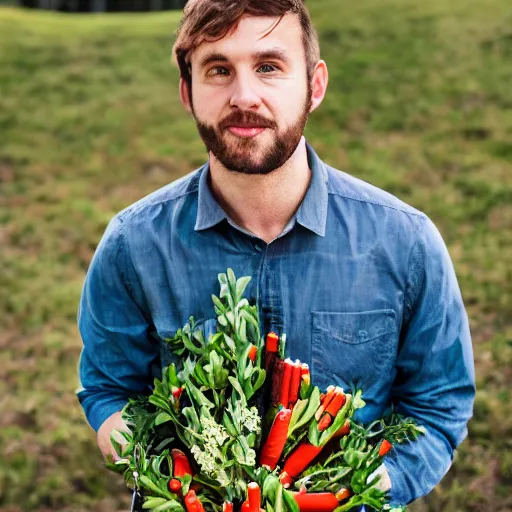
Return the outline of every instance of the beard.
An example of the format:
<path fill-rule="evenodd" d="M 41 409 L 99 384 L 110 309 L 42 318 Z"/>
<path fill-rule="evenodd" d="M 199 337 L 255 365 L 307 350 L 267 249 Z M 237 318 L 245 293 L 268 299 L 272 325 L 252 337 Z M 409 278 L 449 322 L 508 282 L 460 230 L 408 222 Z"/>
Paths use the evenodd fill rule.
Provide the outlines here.
<path fill-rule="evenodd" d="M 288 161 L 295 151 L 303 135 L 311 106 L 311 87 L 309 84 L 307 97 L 296 121 L 289 127 L 282 131 L 278 131 L 277 123 L 251 111 L 235 111 L 222 120 L 216 128 L 199 120 L 192 108 L 198 131 L 208 151 L 212 153 L 222 164 L 228 170 L 240 173 L 254 175 L 263 175 L 268 174 L 281 167 Z M 227 131 L 229 126 L 246 126 L 266 128 L 261 134 L 253 137 L 241 138 L 236 137 Z M 265 145 L 262 140 L 266 132 L 275 134 L 273 140 Z"/>

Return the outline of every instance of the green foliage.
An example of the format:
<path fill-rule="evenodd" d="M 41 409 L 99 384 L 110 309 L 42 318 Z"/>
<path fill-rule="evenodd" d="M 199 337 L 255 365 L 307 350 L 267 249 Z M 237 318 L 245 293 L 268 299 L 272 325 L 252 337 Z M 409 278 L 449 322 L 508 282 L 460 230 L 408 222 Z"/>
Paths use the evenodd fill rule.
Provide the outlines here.
<path fill-rule="evenodd" d="M 127 205 L 205 162 L 206 155 L 194 124 L 178 103 L 176 67 L 169 65 L 170 46 L 180 13 L 83 16 L 0 8 L 0 28 L 0 391 L 3 398 L 0 422 L 0 508 L 28 510 L 128 510 L 130 498 L 116 476 L 103 469 L 93 436 L 71 391 L 78 386 L 75 369 L 81 342 L 76 327 L 76 307 L 86 268 L 110 217 Z M 428 214 L 441 229 L 452 255 L 471 322 L 477 371 L 478 394 L 468 439 L 455 454 L 456 463 L 435 492 L 416 506 L 420 511 L 506 509 L 511 480 L 512 403 L 510 399 L 512 354 L 510 312 L 512 305 L 512 161 L 511 157 L 512 117 L 511 16 L 508 0 L 466 0 L 415 2 L 408 0 L 371 0 L 357 3 L 340 0 L 317 0 L 307 3 L 320 34 L 322 55 L 329 65 L 330 85 L 325 101 L 308 121 L 308 139 L 328 163 L 385 189 Z"/>
<path fill-rule="evenodd" d="M 281 483 L 277 475 L 287 457 L 307 435 L 309 443 L 324 448 L 325 462 L 304 470 L 302 478 L 295 483 L 297 488 L 316 492 L 337 492 L 340 485 L 351 490 L 349 500 L 337 509 L 341 512 L 363 504 L 380 511 L 386 502 L 386 493 L 375 488 L 380 476 L 369 480 L 369 476 L 382 464 L 385 453 L 379 453 L 382 443 L 402 443 L 414 440 L 426 431 L 410 418 L 404 418 L 391 410 L 390 415 L 366 426 L 353 423 L 350 433 L 339 442 L 334 441 L 334 434 L 347 422 L 351 423 L 354 411 L 365 406 L 360 389 L 345 395 L 345 402 L 330 425 L 321 432 L 314 416 L 320 404 L 320 389 L 313 385 L 309 399 L 301 399 L 295 404 L 288 428 L 285 449 L 279 453 L 273 473 L 258 465 L 257 456 L 262 438 L 260 412 L 252 399 L 267 375 L 260 370 L 261 358 L 250 359 L 248 349 L 255 346 L 263 350 L 263 341 L 248 335 L 241 311 L 254 317 L 255 330 L 251 333 L 259 337 L 259 319 L 257 310 L 242 297 L 250 277 L 236 278 L 231 268 L 224 274 L 219 274 L 220 298 L 212 295 L 218 317 L 217 332 L 206 339 L 196 330 L 193 316 L 175 336 L 166 340 L 170 350 L 181 357 L 180 372 L 173 364 L 163 370 L 161 380 L 155 379 L 153 392 L 150 396 L 132 400 L 124 409 L 123 416 L 131 428 L 130 432 L 112 431 L 111 442 L 120 460 L 106 464 L 110 470 L 124 474 L 127 485 L 136 490 L 142 489 L 145 497 L 145 508 L 157 510 L 178 507 L 181 498 L 169 493 L 168 486 L 177 463 L 173 449 L 170 457 L 168 448 L 177 436 L 185 445 L 185 456 L 198 467 L 193 478 L 191 474 L 183 476 L 181 492 L 185 496 L 193 480 L 203 484 L 198 497 L 216 512 L 225 501 L 245 501 L 248 481 L 258 480 L 263 493 L 262 509 L 283 512 L 298 512 L 298 504 Z M 258 373 L 259 387 L 246 386 L 252 373 Z M 180 407 L 180 400 L 183 390 L 190 405 Z M 158 427 L 169 424 L 172 430 L 162 435 Z M 278 412 L 272 405 L 267 413 L 268 420 Z M 223 358 L 219 353 L 238 356 L 223 363 Z M 263 452 L 272 438 L 265 433 Z"/>
<path fill-rule="evenodd" d="M 111 441 L 120 460 L 108 462 L 107 467 L 115 472 L 123 473 L 128 487 L 142 489 L 146 498 L 145 506 L 157 510 L 177 507 L 180 498 L 173 495 L 168 490 L 173 464 L 168 448 L 177 437 L 186 447 L 185 456 L 199 468 L 197 482 L 204 484 L 198 495 L 204 504 L 209 503 L 216 512 L 220 500 L 245 499 L 247 482 L 256 464 L 256 450 L 261 438 L 260 415 L 251 398 L 265 381 L 265 371 L 260 369 L 261 357 L 253 362 L 249 357 L 248 348 L 264 346 L 259 334 L 258 312 L 242 295 L 250 279 L 246 277 L 237 280 L 229 268 L 227 273 L 218 276 L 221 287 L 220 298 L 213 297 L 218 316 L 218 326 L 221 330 L 205 339 L 193 318 L 171 338 L 165 340 L 170 350 L 182 360 L 179 371 L 173 364 L 163 370 L 161 379 L 155 379 L 151 396 L 131 400 L 122 413 L 131 429 L 130 433 L 113 431 Z M 182 491 L 184 496 L 192 482 L 192 476 L 184 476 Z M 255 328 L 248 330 L 244 320 L 248 315 L 254 320 Z M 186 398 L 188 405 L 180 406 L 181 401 Z M 223 325 L 220 318 L 227 319 Z M 167 429 L 159 430 L 163 424 Z"/>
<path fill-rule="evenodd" d="M 391 439 L 398 443 L 416 439 L 423 431 L 412 419 L 400 417 L 391 411 L 389 415 L 365 427 L 354 423 L 350 418 L 351 428 L 350 433 L 335 443 L 329 456 L 323 461 L 307 468 L 294 483 L 296 490 L 305 489 L 309 492 L 337 492 L 341 488 L 350 489 L 354 494 L 338 508 L 336 512 L 342 512 L 350 510 L 354 507 L 366 505 L 380 511 L 385 503 L 385 493 L 375 488 L 375 484 L 379 482 L 379 477 L 374 478 L 367 483 L 368 477 L 382 464 L 382 458 L 379 453 L 380 445 L 383 439 Z M 350 399 L 347 403 L 349 411 L 342 415 L 344 419 L 352 414 L 353 410 Z M 375 428 L 377 422 L 380 428 Z"/>

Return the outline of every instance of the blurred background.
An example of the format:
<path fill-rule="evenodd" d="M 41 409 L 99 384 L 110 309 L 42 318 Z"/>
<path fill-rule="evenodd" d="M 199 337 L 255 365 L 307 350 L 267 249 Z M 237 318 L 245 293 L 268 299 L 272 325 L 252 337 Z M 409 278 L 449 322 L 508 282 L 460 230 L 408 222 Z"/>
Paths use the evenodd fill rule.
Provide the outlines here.
<path fill-rule="evenodd" d="M 21 0 L 28 8 L 1 0 L 0 13 L 0 511 L 112 512 L 128 510 L 130 497 L 120 476 L 105 471 L 91 431 L 73 393 L 78 384 L 76 371 L 81 342 L 76 324 L 77 306 L 85 273 L 105 227 L 113 215 L 136 200 L 205 163 L 206 153 L 193 123 L 178 102 L 178 70 L 168 62 L 175 32 L 183 1 L 162 0 Z M 478 391 L 468 437 L 458 451 L 453 469 L 430 495 L 411 506 L 411 511 L 512 511 L 512 6 L 509 0 L 359 0 L 315 0 L 308 3 L 330 71 L 330 87 L 323 106 L 310 117 L 306 137 L 325 161 L 388 191 L 429 215 L 441 230 L 453 258 L 470 319 L 473 337 Z M 110 13 L 122 9 L 140 12 Z"/>

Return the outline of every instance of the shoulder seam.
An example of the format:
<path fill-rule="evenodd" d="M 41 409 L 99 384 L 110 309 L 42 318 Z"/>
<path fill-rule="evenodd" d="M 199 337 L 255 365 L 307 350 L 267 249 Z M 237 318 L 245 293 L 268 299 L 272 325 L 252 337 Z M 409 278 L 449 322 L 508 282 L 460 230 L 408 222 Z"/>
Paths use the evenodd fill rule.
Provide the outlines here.
<path fill-rule="evenodd" d="M 407 320 L 410 320 L 410 316 L 416 302 L 421 285 L 420 280 L 415 277 L 413 279 L 413 274 L 418 273 L 421 265 L 415 261 L 420 257 L 417 249 L 420 245 L 425 243 L 424 237 L 425 231 L 425 224 L 427 217 L 426 215 L 419 219 L 423 222 L 417 226 L 417 237 L 411 249 L 408 265 L 407 278 L 407 282 L 411 283 L 411 287 L 418 287 L 414 291 L 408 286 L 404 295 L 404 302 L 409 309 L 409 314 Z"/>
<path fill-rule="evenodd" d="M 122 265 L 121 269 L 121 274 L 123 282 L 132 298 L 134 299 L 133 291 L 127 275 L 128 269 L 127 270 L 126 260 L 127 256 L 126 239 L 124 231 L 124 225 L 123 221 L 119 218 L 119 245 L 117 253 L 118 265 L 121 263 Z"/>
<path fill-rule="evenodd" d="M 128 240 L 124 231 L 124 226 L 121 221 L 119 231 L 119 241 L 118 258 L 122 259 L 122 266 L 121 275 L 123 283 L 127 290 L 130 297 L 139 309 L 141 313 L 148 323 L 151 323 L 143 306 L 137 298 L 137 295 L 129 275 L 129 266 L 135 271 L 129 248 Z"/>
<path fill-rule="evenodd" d="M 412 215 L 416 217 L 422 218 L 426 217 L 425 213 L 418 210 L 417 212 L 413 211 L 409 211 L 408 209 L 402 208 L 397 207 L 392 205 L 379 202 L 374 200 L 368 199 L 364 199 L 347 195 L 336 191 L 328 191 L 329 194 L 338 196 L 347 199 L 363 203 L 371 204 L 395 210 L 403 213 Z"/>
<path fill-rule="evenodd" d="M 173 197 L 169 198 L 163 199 L 159 201 L 148 203 L 141 202 L 141 204 L 136 207 L 132 206 L 129 206 L 117 214 L 118 219 L 122 224 L 124 221 L 124 217 L 129 215 L 133 215 L 141 212 L 147 209 L 147 208 L 173 202 L 191 194 L 197 193 L 198 189 L 198 183 L 194 183 L 192 187 L 184 192 Z M 196 181 L 196 175 L 192 178 Z"/>

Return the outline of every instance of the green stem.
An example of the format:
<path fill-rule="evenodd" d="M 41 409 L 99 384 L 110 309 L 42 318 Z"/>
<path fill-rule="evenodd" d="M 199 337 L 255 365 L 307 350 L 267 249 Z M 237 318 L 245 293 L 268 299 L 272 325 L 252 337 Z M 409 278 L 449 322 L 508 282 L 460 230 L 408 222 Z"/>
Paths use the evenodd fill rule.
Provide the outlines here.
<path fill-rule="evenodd" d="M 314 477 L 316 477 L 322 475 L 328 475 L 333 473 L 335 474 L 339 472 L 341 468 L 337 467 L 338 468 L 331 468 L 319 470 L 304 477 L 298 480 L 296 483 L 297 484 L 310 480 Z M 348 467 L 346 467 L 342 469 L 345 470 L 349 470 L 342 475 L 345 476 L 352 471 L 352 468 Z"/>

